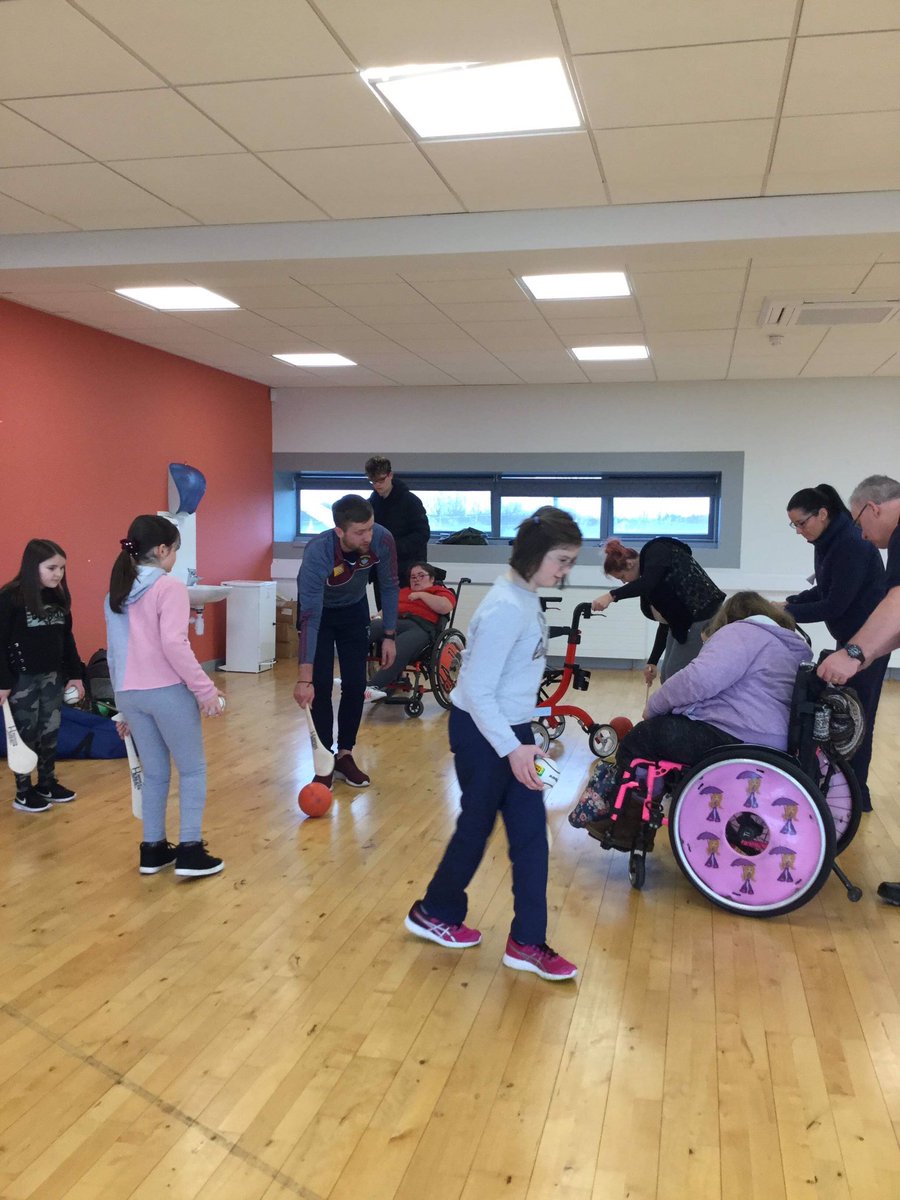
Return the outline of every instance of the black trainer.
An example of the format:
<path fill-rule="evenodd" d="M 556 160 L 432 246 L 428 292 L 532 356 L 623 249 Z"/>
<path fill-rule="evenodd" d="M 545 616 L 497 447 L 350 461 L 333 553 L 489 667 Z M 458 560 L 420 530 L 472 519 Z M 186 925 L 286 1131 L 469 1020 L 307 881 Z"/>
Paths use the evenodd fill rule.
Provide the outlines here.
<path fill-rule="evenodd" d="M 176 849 L 172 844 L 166 841 L 161 841 L 152 843 L 144 842 L 140 843 L 140 863 L 139 870 L 141 874 L 155 874 L 174 864 L 176 860 Z"/>
<path fill-rule="evenodd" d="M 223 860 L 209 854 L 206 849 L 206 842 L 199 842 L 179 843 L 175 849 L 175 875 L 193 877 L 210 875 L 220 872 L 224 866 Z"/>
<path fill-rule="evenodd" d="M 51 808 L 50 802 L 39 794 L 34 787 L 30 787 L 25 793 L 17 793 L 12 805 L 15 810 L 28 813 L 35 813 L 47 811 Z"/>
<path fill-rule="evenodd" d="M 54 779 L 48 784 L 38 784 L 35 790 L 37 795 L 48 801 L 61 804 L 70 802 L 76 798 L 77 792 L 67 788 Z"/>

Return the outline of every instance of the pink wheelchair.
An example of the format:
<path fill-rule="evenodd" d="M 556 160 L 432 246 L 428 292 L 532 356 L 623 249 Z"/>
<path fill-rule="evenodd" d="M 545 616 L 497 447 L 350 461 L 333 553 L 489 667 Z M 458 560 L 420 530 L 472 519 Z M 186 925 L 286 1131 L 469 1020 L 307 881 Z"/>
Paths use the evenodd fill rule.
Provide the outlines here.
<path fill-rule="evenodd" d="M 814 663 L 800 667 L 792 707 L 788 753 L 746 744 L 721 746 L 690 767 L 673 761 L 636 759 L 622 774 L 610 817 L 587 830 L 605 847 L 629 852 L 629 880 L 635 889 L 644 887 L 647 855 L 661 826 L 667 826 L 673 855 L 686 878 L 715 905 L 746 916 L 769 917 L 787 914 L 813 898 L 834 871 L 854 903 L 863 895 L 835 862 L 857 831 L 862 810 L 860 788 L 847 761 L 862 739 L 865 723 L 859 702 L 850 689 L 827 688 L 816 676 Z"/>

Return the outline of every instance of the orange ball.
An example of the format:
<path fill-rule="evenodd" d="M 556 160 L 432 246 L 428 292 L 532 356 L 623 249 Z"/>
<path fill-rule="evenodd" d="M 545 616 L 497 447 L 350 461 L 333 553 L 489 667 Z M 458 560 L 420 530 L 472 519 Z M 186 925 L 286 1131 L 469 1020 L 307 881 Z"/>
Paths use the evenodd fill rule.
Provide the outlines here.
<path fill-rule="evenodd" d="M 303 813 L 310 817 L 320 817 L 325 815 L 331 807 L 333 796 L 332 791 L 323 783 L 314 781 L 307 784 L 300 791 L 298 797 L 298 806 Z"/>
<path fill-rule="evenodd" d="M 633 727 L 633 723 L 629 718 L 622 716 L 618 716 L 611 719 L 608 723 L 615 731 L 620 741 Z"/>

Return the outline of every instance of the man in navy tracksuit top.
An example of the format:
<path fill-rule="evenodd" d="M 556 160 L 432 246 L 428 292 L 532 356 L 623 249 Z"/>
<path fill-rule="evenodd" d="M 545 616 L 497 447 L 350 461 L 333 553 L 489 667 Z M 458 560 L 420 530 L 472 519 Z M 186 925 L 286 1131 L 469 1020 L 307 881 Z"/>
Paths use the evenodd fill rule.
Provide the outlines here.
<path fill-rule="evenodd" d="M 338 712 L 337 748 L 333 775 L 356 787 L 368 787 L 371 778 L 355 764 L 352 754 L 363 710 L 369 640 L 369 606 L 365 591 L 373 569 L 380 584 L 383 607 L 382 667 L 391 667 L 396 653 L 395 639 L 399 596 L 395 542 L 389 531 L 376 524 L 370 503 L 351 493 L 331 506 L 336 527 L 312 538 L 306 546 L 298 578 L 299 673 L 293 696 L 300 707 L 310 706 L 314 725 L 322 746 L 333 745 L 333 663 L 336 649 L 341 671 L 341 697 Z M 315 776 L 315 780 L 332 787 L 333 776 Z"/>

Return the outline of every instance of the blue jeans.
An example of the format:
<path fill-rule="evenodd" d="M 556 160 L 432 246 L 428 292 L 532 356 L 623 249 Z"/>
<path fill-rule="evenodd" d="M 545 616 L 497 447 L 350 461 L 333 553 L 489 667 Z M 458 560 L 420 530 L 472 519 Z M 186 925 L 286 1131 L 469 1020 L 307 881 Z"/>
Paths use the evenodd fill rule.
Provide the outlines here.
<path fill-rule="evenodd" d="M 144 842 L 158 842 L 166 839 L 166 812 L 171 773 L 171 758 L 175 761 L 179 776 L 180 842 L 196 842 L 201 840 L 201 825 L 206 796 L 206 765 L 199 709 L 195 697 L 183 683 L 154 689 L 121 691 L 116 694 L 117 704 L 131 731 L 143 770 L 142 812 Z"/>
<path fill-rule="evenodd" d="M 514 911 L 511 934 L 518 943 L 542 945 L 546 940 L 547 911 L 548 847 L 543 793 L 526 787 L 514 778 L 508 759 L 499 757 L 468 713 L 451 706 L 449 721 L 450 744 L 462 793 L 456 829 L 424 896 L 423 905 L 429 914 L 450 924 L 462 924 L 467 912 L 466 889 L 480 863 L 499 812 L 505 824 L 511 865 Z M 513 732 L 522 744 L 534 744 L 530 723 L 513 726 Z"/>
<path fill-rule="evenodd" d="M 333 745 L 334 717 L 332 701 L 335 650 L 338 657 L 341 675 L 341 696 L 338 711 L 337 749 L 351 751 L 354 747 L 363 711 L 369 641 L 369 609 L 367 597 L 363 597 L 358 603 L 345 607 L 323 607 L 313 665 L 314 699 L 311 706 L 313 722 L 321 744 L 328 749 Z"/>

